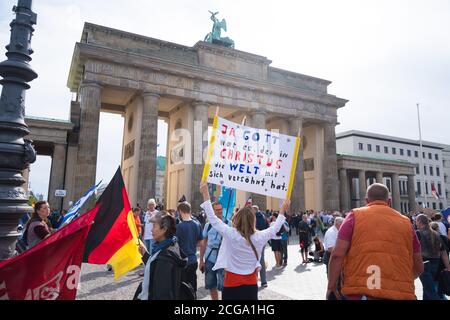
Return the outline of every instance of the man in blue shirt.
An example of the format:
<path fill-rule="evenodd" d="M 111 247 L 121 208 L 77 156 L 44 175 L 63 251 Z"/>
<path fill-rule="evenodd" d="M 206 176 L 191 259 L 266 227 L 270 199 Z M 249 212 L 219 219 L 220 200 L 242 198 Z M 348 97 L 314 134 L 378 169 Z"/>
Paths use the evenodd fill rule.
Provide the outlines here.
<path fill-rule="evenodd" d="M 222 239 L 222 236 L 212 226 L 208 221 L 203 230 L 203 241 L 200 250 L 200 270 L 205 273 L 205 289 L 209 289 L 212 300 L 219 300 L 218 291 L 222 291 L 224 279 L 224 269 L 212 270 L 212 269 L 216 262 Z M 222 205 L 218 202 L 214 202 L 212 205 L 214 212 L 219 219 L 223 219 Z"/>
<path fill-rule="evenodd" d="M 177 225 L 177 229 L 176 234 L 180 248 L 188 260 L 187 265 L 182 271 L 181 277 L 181 281 L 191 284 L 195 291 L 197 291 L 197 277 L 196 272 L 198 265 L 196 253 L 197 253 L 197 246 L 200 246 L 203 238 L 201 227 L 200 223 L 192 218 L 191 213 L 191 205 L 187 202 L 178 203 L 177 209 L 180 214 L 180 221 Z"/>
<path fill-rule="evenodd" d="M 256 229 L 261 231 L 267 229 L 269 226 L 265 215 L 260 211 L 258 206 L 257 205 L 253 205 L 252 207 L 255 211 L 256 215 Z M 261 267 L 260 272 L 261 286 L 263 287 L 267 287 L 266 270 L 265 259 L 264 257 L 265 247 L 264 245 L 262 252 L 260 260 Z"/>

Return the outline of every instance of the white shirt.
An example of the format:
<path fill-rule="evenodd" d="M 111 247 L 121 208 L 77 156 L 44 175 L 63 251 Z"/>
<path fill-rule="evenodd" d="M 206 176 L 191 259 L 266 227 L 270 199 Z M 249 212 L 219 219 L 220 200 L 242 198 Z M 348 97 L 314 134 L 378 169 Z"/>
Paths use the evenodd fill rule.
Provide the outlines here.
<path fill-rule="evenodd" d="M 153 216 L 155 214 L 159 211 L 155 210 L 151 212 L 149 211 L 146 212 L 144 220 L 145 224 L 144 231 L 144 240 L 152 240 L 153 238 L 151 231 L 152 229 L 153 223 L 150 222 L 150 220 Z"/>
<path fill-rule="evenodd" d="M 275 235 L 275 236 L 271 238 L 274 240 L 280 240 L 283 238 L 280 236 Z M 274 221 L 270 223 L 271 228 L 274 224 L 275 226 L 276 221 Z"/>
<path fill-rule="evenodd" d="M 327 250 L 330 248 L 335 247 L 337 239 L 338 234 L 338 230 L 334 225 L 326 231 L 324 239 L 324 249 Z"/>
<path fill-rule="evenodd" d="M 209 200 L 201 204 L 207 215 L 209 221 L 212 225 L 223 237 L 222 243 L 216 263 L 213 268 L 213 270 L 224 268 L 228 271 L 236 274 L 245 275 L 252 274 L 257 268 L 258 272 L 261 267 L 259 260 L 263 248 L 268 241 L 274 237 L 285 221 L 284 214 L 279 214 L 275 223 L 268 228 L 262 231 L 256 231 L 250 238 L 258 254 L 258 260 L 255 255 L 250 245 L 244 237 L 233 227 L 228 226 L 215 216 L 212 206 Z"/>
<path fill-rule="evenodd" d="M 441 235 L 446 236 L 447 236 L 446 228 L 443 222 L 438 222 L 439 227 L 439 231 Z"/>

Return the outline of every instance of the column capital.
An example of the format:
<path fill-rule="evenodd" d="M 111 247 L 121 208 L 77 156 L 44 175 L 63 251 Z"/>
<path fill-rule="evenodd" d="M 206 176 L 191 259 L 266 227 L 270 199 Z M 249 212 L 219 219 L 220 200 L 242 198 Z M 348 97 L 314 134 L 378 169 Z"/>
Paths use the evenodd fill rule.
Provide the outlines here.
<path fill-rule="evenodd" d="M 300 121 L 304 122 L 305 121 L 305 117 L 301 115 L 286 115 L 285 119 L 286 118 L 290 120 L 296 121 Z"/>
<path fill-rule="evenodd" d="M 304 118 L 300 116 L 293 116 L 291 117 L 287 116 L 283 118 L 289 122 L 289 123 L 300 122 L 303 124 L 304 122 Z"/>
<path fill-rule="evenodd" d="M 150 91 L 143 91 L 141 95 L 141 96 L 145 98 L 148 97 L 152 97 L 159 98 L 162 96 L 159 93 Z"/>
<path fill-rule="evenodd" d="M 192 102 L 192 106 L 196 107 L 197 106 L 204 106 L 208 107 L 211 106 L 211 103 L 199 100 L 196 100 Z"/>
<path fill-rule="evenodd" d="M 83 80 L 79 87 L 81 89 L 87 87 L 92 87 L 96 88 L 101 89 L 104 87 L 97 82 L 98 81 L 89 80 L 85 80 L 84 82 Z"/>
<path fill-rule="evenodd" d="M 329 127 L 333 127 L 333 128 L 337 126 L 339 123 L 337 121 L 333 122 L 325 121 L 327 122 L 323 122 L 323 126 Z"/>
<path fill-rule="evenodd" d="M 252 110 L 248 113 L 252 116 L 257 115 L 267 115 L 268 112 L 264 109 L 260 108 L 258 109 Z"/>

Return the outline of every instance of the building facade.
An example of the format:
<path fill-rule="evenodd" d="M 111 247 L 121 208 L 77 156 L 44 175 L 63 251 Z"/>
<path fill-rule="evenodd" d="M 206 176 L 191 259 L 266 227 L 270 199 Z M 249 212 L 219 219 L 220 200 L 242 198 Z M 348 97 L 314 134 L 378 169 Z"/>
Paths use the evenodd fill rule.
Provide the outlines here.
<path fill-rule="evenodd" d="M 347 155 L 352 155 L 382 160 L 404 161 L 414 165 L 414 186 L 417 204 L 437 210 L 443 209 L 447 207 L 448 185 L 445 181 L 445 177 L 444 154 L 448 157 L 448 152 L 444 152 L 444 145 L 426 141 L 422 142 L 422 150 L 418 140 L 406 139 L 360 131 L 353 130 L 337 134 L 336 139 L 336 146 L 338 154 Z M 408 178 L 404 175 L 400 175 L 398 179 L 400 194 L 406 196 L 408 193 Z M 439 195 L 439 199 L 435 198 L 432 193 L 433 186 Z M 445 165 L 450 167 L 450 158 L 445 163 Z M 405 205 L 406 201 L 402 204 L 402 208 Z"/>
<path fill-rule="evenodd" d="M 442 152 L 443 156 L 443 171 L 444 175 L 445 193 L 442 194 L 442 197 L 445 197 L 447 202 L 447 206 L 450 206 L 450 145 L 442 145 L 444 148 Z"/>
<path fill-rule="evenodd" d="M 157 168 L 157 132 L 158 119 L 166 121 L 168 125 L 164 195 L 165 208 L 174 208 L 182 194 L 186 197 L 196 211 L 202 201 L 199 186 L 204 166 L 203 155 L 208 144 L 207 132 L 218 109 L 218 116 L 240 124 L 245 117 L 247 125 L 261 129 L 279 129 L 280 133 L 296 136 L 300 132 L 304 133 L 298 156 L 298 164 L 306 163 L 296 167 L 291 206 L 292 210 L 319 209 L 337 210 L 339 206 L 335 127 L 337 123 L 337 109 L 345 106 L 347 100 L 336 97 L 328 92 L 330 81 L 272 67 L 270 60 L 265 57 L 200 41 L 190 47 L 97 25 L 86 23 L 82 33 L 81 42 L 76 42 L 67 85 L 77 98 L 72 104 L 79 106 L 80 125 L 77 131 L 78 147 L 73 157 L 75 172 L 71 197 L 76 199 L 95 182 L 96 170 L 99 120 L 101 111 L 123 115 L 124 121 L 121 167 L 131 204 L 143 204 L 150 198 L 156 198 Z M 238 192 L 236 206 L 243 206 L 249 195 L 261 209 L 279 208 L 279 201 L 258 194 Z"/>

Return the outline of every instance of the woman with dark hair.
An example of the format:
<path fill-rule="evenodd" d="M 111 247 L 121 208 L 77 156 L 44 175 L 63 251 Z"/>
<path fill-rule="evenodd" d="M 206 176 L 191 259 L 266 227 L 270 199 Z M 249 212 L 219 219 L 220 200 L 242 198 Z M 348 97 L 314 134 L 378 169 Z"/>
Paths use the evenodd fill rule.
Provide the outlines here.
<path fill-rule="evenodd" d="M 303 214 L 302 219 L 299 223 L 298 230 L 299 228 L 299 242 L 301 251 L 302 259 L 303 259 L 302 264 L 306 264 L 309 262 L 308 258 L 311 234 L 310 233 L 310 229 L 309 225 L 307 221 L 307 214 Z"/>
<path fill-rule="evenodd" d="M 438 233 L 431 229 L 430 225 L 430 221 L 424 213 L 417 216 L 416 223 L 418 229 L 417 231 L 417 235 L 420 242 L 422 251 L 421 251 L 424 264 L 424 271 L 420 276 L 420 281 L 422 282 L 423 290 L 423 300 L 440 300 L 441 298 L 438 293 L 438 283 L 435 277 L 438 272 L 441 258 L 444 264 L 446 270 L 450 270 L 450 265 L 448 255 L 441 240 L 439 233 Z"/>
<path fill-rule="evenodd" d="M 309 261 L 312 262 L 318 262 L 318 263 L 322 262 L 325 250 L 322 242 L 319 237 L 320 236 L 315 236 L 313 240 L 314 246 L 315 244 L 315 250 L 313 251 L 308 254 L 314 257 L 312 260 L 310 257 Z"/>
<path fill-rule="evenodd" d="M 443 272 L 446 271 L 450 271 L 450 266 L 448 260 L 447 261 L 447 267 L 445 261 L 443 257 L 441 255 L 441 257 L 437 273 L 436 274 L 435 279 L 438 283 L 438 294 L 441 300 L 447 300 L 447 299 L 444 293 L 444 290 L 442 281 L 439 281 L 441 276 L 443 276 Z M 432 230 L 439 234 L 447 257 L 449 256 L 450 250 L 450 239 L 445 236 L 441 234 L 440 233 L 439 228 L 439 224 L 435 221 L 430 223 L 430 226 Z"/>
<path fill-rule="evenodd" d="M 24 233 L 23 239 L 27 240 L 26 241 L 27 247 L 29 249 L 33 247 L 41 241 L 50 235 L 55 232 L 48 218 L 50 214 L 50 209 L 49 204 L 45 201 L 37 201 L 34 206 L 34 211 L 31 216 L 30 220 L 27 222 Z"/>
<path fill-rule="evenodd" d="M 285 200 L 283 204 L 277 219 L 273 225 L 267 229 L 260 231 L 256 231 L 256 212 L 252 207 L 246 206 L 239 210 L 232 218 L 232 226 L 225 224 L 221 219 L 217 218 L 212 207 L 207 183 L 200 184 L 200 191 L 203 195 L 204 203 L 200 205 L 206 212 L 208 219 L 211 224 L 223 237 L 221 247 L 219 251 L 216 263 L 212 270 L 225 269 L 224 284 L 222 294 L 222 300 L 258 300 L 257 274 L 261 266 L 260 259 L 263 248 L 269 239 L 273 238 L 282 226 L 285 220 L 285 214 L 290 204 L 290 200 Z"/>
<path fill-rule="evenodd" d="M 182 258 L 176 235 L 176 221 L 174 217 L 165 211 L 162 211 L 155 214 L 150 220 L 153 225 L 151 230 L 154 242 L 149 255 L 144 246 L 140 246 L 140 250 L 143 255 L 143 260 L 145 264 L 144 278 L 142 283 L 139 286 L 135 294 L 134 299 L 145 300 L 180 300 L 186 297 L 181 281 L 181 270 L 186 266 L 187 261 Z M 192 288 L 192 295 L 195 296 Z"/>

